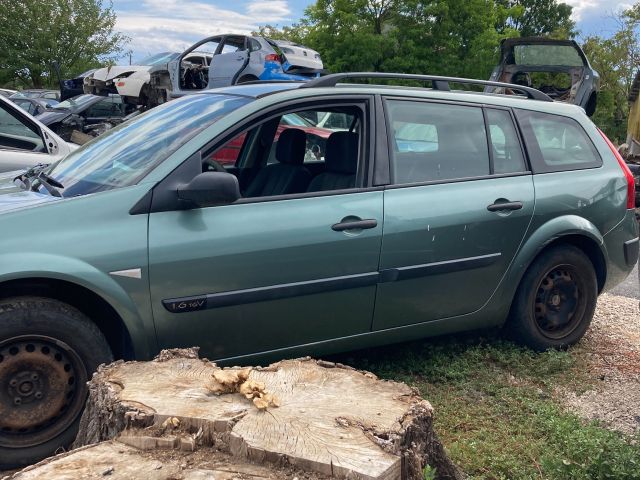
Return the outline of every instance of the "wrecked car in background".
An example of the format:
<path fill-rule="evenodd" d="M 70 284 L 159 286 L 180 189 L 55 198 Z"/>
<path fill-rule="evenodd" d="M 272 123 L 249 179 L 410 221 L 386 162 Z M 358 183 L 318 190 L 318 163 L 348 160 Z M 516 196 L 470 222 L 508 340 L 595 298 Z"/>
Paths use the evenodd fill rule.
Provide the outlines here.
<path fill-rule="evenodd" d="M 117 94 L 121 96 L 126 103 L 151 107 L 166 102 L 165 92 L 151 91 L 149 87 L 150 74 L 156 71 L 167 72 L 169 62 L 179 57 L 181 53 L 175 52 L 163 52 L 148 57 L 140 61 L 138 65 L 113 66 L 102 68 L 90 73 L 84 77 L 83 86 L 84 93 L 99 95 Z M 195 52 L 184 57 L 184 62 L 195 65 L 209 65 L 211 55 Z M 162 93 L 162 98 L 156 98 L 157 93 Z"/>
<path fill-rule="evenodd" d="M 199 41 L 169 63 L 167 72 L 159 71 L 151 73 L 150 86 L 159 93 L 155 97 L 168 99 L 175 98 L 196 91 L 222 87 L 259 80 L 306 81 L 319 77 L 323 71 L 323 64 L 319 53 L 303 46 L 291 42 L 255 36 L 233 35 L 229 34 L 209 37 Z M 193 63 L 189 59 L 190 55 L 199 52 L 210 55 L 210 62 L 206 64 Z"/>
<path fill-rule="evenodd" d="M 579 105 L 584 109 L 588 116 L 592 116 L 595 111 L 600 80 L 598 73 L 593 69 L 579 45 L 574 40 L 559 40 L 537 37 L 508 38 L 501 42 L 501 60 L 498 66 L 493 70 L 490 80 L 521 85 L 535 88 L 545 93 L 554 100 Z M 503 93 L 500 88 L 486 87 L 485 92 Z"/>
<path fill-rule="evenodd" d="M 66 100 L 51 108 L 36 118 L 66 141 L 72 141 L 72 135 L 74 131 L 95 136 L 124 121 L 125 117 L 136 111 L 136 107 L 125 103 L 119 95 L 100 96 L 88 94 L 85 94 Z"/>
<path fill-rule="evenodd" d="M 94 73 L 97 69 L 92 69 L 82 73 L 74 78 L 62 80 L 60 82 L 60 99 L 61 101 L 80 95 L 84 93 L 83 86 L 84 88 L 84 79 L 88 76 Z"/>

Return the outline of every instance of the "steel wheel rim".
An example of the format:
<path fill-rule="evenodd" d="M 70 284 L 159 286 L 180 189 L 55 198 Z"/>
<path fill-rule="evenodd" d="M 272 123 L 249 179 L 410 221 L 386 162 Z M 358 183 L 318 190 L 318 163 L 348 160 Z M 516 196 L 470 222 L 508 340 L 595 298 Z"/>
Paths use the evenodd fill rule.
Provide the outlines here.
<path fill-rule="evenodd" d="M 587 290 L 584 280 L 573 265 L 557 265 L 548 270 L 540 281 L 534 294 L 533 307 L 533 316 L 538 331 L 547 338 L 555 340 L 561 340 L 565 338 L 578 328 L 584 315 L 586 304 L 584 295 Z"/>
<path fill-rule="evenodd" d="M 11 448 L 23 448 L 41 444 L 57 436 L 64 431 L 76 420 L 83 408 L 86 390 L 87 372 L 77 353 L 66 343 L 46 336 L 30 335 L 11 338 L 0 343 L 0 447 Z"/>

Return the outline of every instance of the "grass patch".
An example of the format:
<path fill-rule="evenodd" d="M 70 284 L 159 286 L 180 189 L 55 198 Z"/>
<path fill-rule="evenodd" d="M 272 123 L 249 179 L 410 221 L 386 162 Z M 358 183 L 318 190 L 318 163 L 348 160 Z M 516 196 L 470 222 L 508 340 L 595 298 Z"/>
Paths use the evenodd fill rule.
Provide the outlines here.
<path fill-rule="evenodd" d="M 337 357 L 338 361 L 373 372 L 382 378 L 403 381 L 416 388 L 435 407 L 435 428 L 454 462 L 474 479 L 551 479 L 555 480 L 640 479 L 640 439 L 629 439 L 591 423 L 587 423 L 564 410 L 554 397 L 554 387 L 563 386 L 579 392 L 588 388 L 591 383 L 581 358 L 576 352 L 547 352 L 539 354 L 500 339 L 464 335 L 362 351 Z"/>

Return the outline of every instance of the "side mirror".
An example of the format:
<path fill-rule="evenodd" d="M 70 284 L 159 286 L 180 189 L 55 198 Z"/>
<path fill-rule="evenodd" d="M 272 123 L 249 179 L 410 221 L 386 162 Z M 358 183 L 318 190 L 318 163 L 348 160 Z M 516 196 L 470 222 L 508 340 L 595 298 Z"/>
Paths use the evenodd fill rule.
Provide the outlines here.
<path fill-rule="evenodd" d="M 180 200 L 188 202 L 196 207 L 207 207 L 219 205 L 225 205 L 233 203 L 241 197 L 237 178 L 233 175 L 229 173 L 215 172 L 205 172 L 199 174 L 191 180 L 188 184 L 182 185 L 177 188 L 177 195 Z"/>

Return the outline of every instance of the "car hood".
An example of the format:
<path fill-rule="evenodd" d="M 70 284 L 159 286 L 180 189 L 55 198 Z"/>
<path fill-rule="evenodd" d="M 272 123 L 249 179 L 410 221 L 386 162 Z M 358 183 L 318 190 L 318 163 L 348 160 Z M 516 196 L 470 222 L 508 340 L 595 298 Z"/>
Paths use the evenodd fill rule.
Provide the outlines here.
<path fill-rule="evenodd" d="M 141 71 L 148 71 L 153 67 L 149 66 L 133 65 L 126 66 L 114 66 L 102 68 L 95 71 L 92 75 L 94 79 L 104 81 L 113 79 L 121 76 L 126 73 L 136 72 Z"/>
<path fill-rule="evenodd" d="M 13 183 L 13 179 L 22 172 L 8 172 L 0 174 L 0 214 L 6 212 L 59 200 L 62 198 L 36 192 L 26 191 L 21 189 Z"/>
<path fill-rule="evenodd" d="M 40 114 L 36 117 L 39 121 L 45 125 L 50 125 L 61 121 L 74 113 L 69 110 L 61 110 L 57 111 L 53 110 L 49 110 Z"/>

